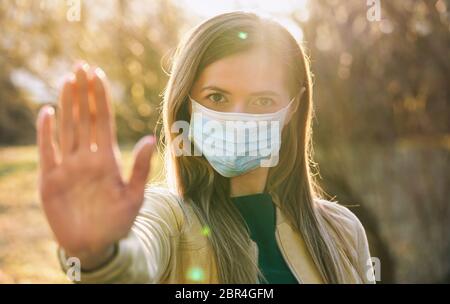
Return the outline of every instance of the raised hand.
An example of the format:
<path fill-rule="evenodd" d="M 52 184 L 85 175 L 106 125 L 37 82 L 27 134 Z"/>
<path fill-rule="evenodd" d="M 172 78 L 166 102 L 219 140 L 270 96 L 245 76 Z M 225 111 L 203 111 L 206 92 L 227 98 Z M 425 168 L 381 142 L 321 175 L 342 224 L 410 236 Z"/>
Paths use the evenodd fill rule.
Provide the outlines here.
<path fill-rule="evenodd" d="M 46 216 L 58 242 L 69 256 L 78 256 L 84 268 L 94 267 L 109 255 L 114 244 L 127 235 L 142 204 L 145 184 L 150 168 L 150 161 L 155 143 L 154 137 L 146 136 L 139 141 L 135 148 L 135 160 L 129 182 L 123 180 L 119 165 L 119 156 L 106 78 L 101 69 L 93 69 L 84 63 L 76 66 L 73 73 L 65 81 L 59 101 L 58 129 L 59 139 L 57 143 L 53 136 L 55 126 L 54 109 L 47 105 L 40 111 L 37 122 L 40 161 L 39 172 L 39 192 Z"/>

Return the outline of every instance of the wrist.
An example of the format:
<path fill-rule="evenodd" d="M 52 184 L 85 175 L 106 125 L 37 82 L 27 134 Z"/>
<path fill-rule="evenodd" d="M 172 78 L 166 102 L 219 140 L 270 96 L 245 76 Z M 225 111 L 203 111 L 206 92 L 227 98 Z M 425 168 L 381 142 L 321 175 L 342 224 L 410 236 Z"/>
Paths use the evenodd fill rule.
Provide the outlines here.
<path fill-rule="evenodd" d="M 92 252 L 84 252 L 72 253 L 66 250 L 66 258 L 73 257 L 79 258 L 80 262 L 81 270 L 86 272 L 93 271 L 105 265 L 115 257 L 119 248 L 116 243 L 98 251 Z"/>

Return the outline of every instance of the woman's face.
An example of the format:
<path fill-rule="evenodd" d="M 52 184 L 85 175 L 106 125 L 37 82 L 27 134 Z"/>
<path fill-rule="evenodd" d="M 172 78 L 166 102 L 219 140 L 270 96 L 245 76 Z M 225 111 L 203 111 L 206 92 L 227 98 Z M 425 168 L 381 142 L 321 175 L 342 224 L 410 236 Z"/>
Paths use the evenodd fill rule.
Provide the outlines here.
<path fill-rule="evenodd" d="M 201 73 L 192 88 L 190 94 L 192 98 L 204 106 L 213 110 L 222 112 L 253 113 L 258 114 L 275 112 L 288 105 L 290 100 L 289 91 L 287 87 L 282 64 L 267 52 L 261 49 L 252 49 L 252 50 L 229 56 L 219 60 L 207 66 Z"/>

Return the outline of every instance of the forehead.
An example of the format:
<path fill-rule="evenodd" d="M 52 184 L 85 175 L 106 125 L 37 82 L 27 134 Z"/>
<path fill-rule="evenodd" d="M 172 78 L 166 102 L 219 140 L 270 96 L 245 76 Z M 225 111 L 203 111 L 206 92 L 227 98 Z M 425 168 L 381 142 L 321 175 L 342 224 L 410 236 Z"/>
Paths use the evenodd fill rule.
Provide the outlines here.
<path fill-rule="evenodd" d="M 232 93 L 249 93 L 270 90 L 274 91 L 281 95 L 287 94 L 287 84 L 285 80 L 285 71 L 280 59 L 266 51 L 262 49 L 254 49 L 235 54 L 225 57 L 210 64 L 201 72 L 194 85 L 194 90 L 200 90 L 206 86 L 217 86 Z"/>

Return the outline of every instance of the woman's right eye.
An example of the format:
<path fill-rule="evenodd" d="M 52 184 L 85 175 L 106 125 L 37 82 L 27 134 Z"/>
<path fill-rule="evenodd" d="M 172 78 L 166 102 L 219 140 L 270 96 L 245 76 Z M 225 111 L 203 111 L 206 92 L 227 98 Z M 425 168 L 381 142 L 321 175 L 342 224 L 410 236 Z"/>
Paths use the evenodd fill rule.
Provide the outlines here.
<path fill-rule="evenodd" d="M 207 98 L 214 103 L 223 103 L 225 101 L 225 97 L 222 94 L 218 93 L 214 93 L 209 95 L 208 96 Z"/>

